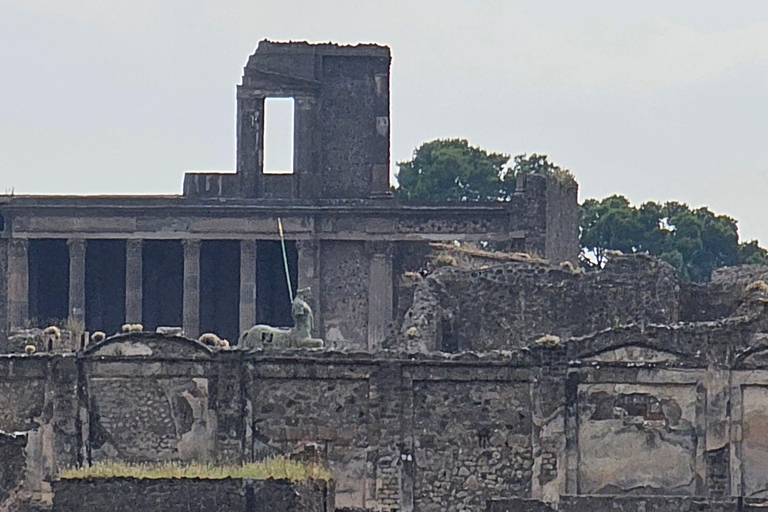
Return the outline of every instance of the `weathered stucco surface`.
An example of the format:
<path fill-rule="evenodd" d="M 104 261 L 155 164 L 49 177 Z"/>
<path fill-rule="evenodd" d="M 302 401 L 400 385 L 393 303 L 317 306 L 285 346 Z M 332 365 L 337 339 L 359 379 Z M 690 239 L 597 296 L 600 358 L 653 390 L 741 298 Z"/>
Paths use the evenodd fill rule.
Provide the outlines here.
<path fill-rule="evenodd" d="M 744 495 L 763 498 L 768 497 L 768 386 L 760 386 L 752 385 L 742 387 L 743 397 L 743 439 L 741 447 L 743 466 Z"/>
<path fill-rule="evenodd" d="M 698 440 L 696 430 L 696 391 L 694 386 L 615 384 L 583 384 L 579 389 L 579 492 L 585 494 L 687 494 L 691 495 L 696 493 L 696 450 Z"/>
<path fill-rule="evenodd" d="M 95 461 L 119 459 L 139 462 L 176 459 L 187 460 L 205 460 L 210 458 L 216 427 L 215 412 L 210 409 L 208 380 L 203 378 L 137 378 L 129 379 L 119 378 L 94 378 L 89 381 L 90 408 L 90 434 L 94 440 L 91 444 L 91 459 Z"/>

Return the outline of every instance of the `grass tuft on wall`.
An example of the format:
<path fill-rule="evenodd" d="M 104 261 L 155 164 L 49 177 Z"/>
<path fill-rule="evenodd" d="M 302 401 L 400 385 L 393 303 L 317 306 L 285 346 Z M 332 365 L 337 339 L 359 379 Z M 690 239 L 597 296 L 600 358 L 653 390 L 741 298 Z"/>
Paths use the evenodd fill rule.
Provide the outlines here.
<path fill-rule="evenodd" d="M 89 466 L 65 468 L 60 474 L 60 479 L 109 478 L 129 478 L 146 479 L 179 478 L 217 479 L 232 478 L 257 479 L 287 479 L 291 481 L 304 481 L 310 479 L 331 480 L 330 470 L 321 465 L 296 461 L 278 457 L 241 465 L 222 465 L 179 462 L 175 461 L 162 463 L 130 463 L 114 461 L 98 462 Z"/>

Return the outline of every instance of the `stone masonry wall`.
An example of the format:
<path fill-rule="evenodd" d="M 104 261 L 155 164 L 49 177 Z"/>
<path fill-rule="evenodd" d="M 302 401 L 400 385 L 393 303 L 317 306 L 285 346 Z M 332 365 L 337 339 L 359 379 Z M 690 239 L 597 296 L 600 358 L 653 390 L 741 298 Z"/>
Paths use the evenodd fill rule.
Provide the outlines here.
<path fill-rule="evenodd" d="M 687 321 L 710 321 L 735 315 L 743 314 L 743 309 L 749 306 L 751 291 L 747 288 L 751 285 L 768 282 L 768 266 L 762 265 L 744 265 L 735 267 L 725 267 L 716 269 L 712 272 L 711 281 L 707 283 L 687 283 L 682 286 L 681 303 L 681 319 Z"/>
<path fill-rule="evenodd" d="M 546 335 L 553 335 L 563 339 L 573 336 L 580 336 L 613 326 L 631 323 L 673 323 L 679 319 L 679 282 L 671 266 L 649 257 L 636 255 L 614 258 L 601 272 L 582 273 L 566 267 L 537 262 L 525 263 L 509 263 L 484 269 L 468 270 L 445 267 L 428 276 L 416 288 L 412 307 L 407 313 L 402 327 L 403 341 L 413 350 L 441 350 L 445 351 L 509 349 L 527 346 Z"/>
<path fill-rule="evenodd" d="M 212 511 L 233 512 L 326 512 L 333 509 L 332 501 L 327 500 L 328 491 L 324 482 L 293 483 L 281 480 L 253 480 L 231 479 L 210 480 L 200 479 L 152 479 L 111 478 L 107 479 L 90 479 L 62 480 L 54 482 L 53 512 L 79 512 L 86 509 L 95 512 L 161 511 L 174 512 L 208 512 Z"/>
<path fill-rule="evenodd" d="M 578 186 L 575 180 L 559 179 L 549 176 L 547 185 L 546 200 L 547 207 L 546 224 L 546 242 L 544 255 L 553 263 L 559 263 L 563 261 L 569 261 L 575 265 L 578 263 L 579 239 L 579 225 L 580 209 L 578 203 Z"/>
<path fill-rule="evenodd" d="M 768 311 L 713 323 L 639 324 L 620 326 L 550 344 L 503 352 L 442 354 L 318 351 L 255 352 L 213 351 L 193 340 L 145 333 L 118 336 L 91 347 L 77 357 L 41 354 L 0 357 L 0 383 L 14 399 L 0 403 L 2 429 L 16 429 L 28 435 L 25 477 L 42 494 L 59 467 L 106 456 L 124 460 L 184 459 L 187 452 L 192 460 L 252 460 L 275 454 L 327 462 L 336 481 L 338 507 L 414 511 L 484 511 L 489 500 L 529 499 L 569 506 L 566 496 L 591 497 L 607 494 L 628 498 L 625 510 L 640 510 L 637 495 L 679 496 L 683 508 L 686 495 L 713 504 L 733 496 L 763 497 L 768 491 L 764 446 L 768 444 L 764 409 L 768 400 Z M 114 450 L 109 453 L 102 441 L 106 431 Z"/>
<path fill-rule="evenodd" d="M 489 495 L 501 497 L 529 496 L 533 466 L 530 385 L 501 382 L 463 382 L 440 381 L 414 383 L 414 443 L 416 466 L 414 487 L 415 505 L 421 511 L 460 511 L 468 507 L 481 507 Z"/>
<path fill-rule="evenodd" d="M 25 471 L 26 462 L 27 464 L 25 453 L 27 437 L 24 435 L 17 435 L 0 433 L 0 460 L 3 462 L 0 465 L 0 510 L 6 510 L 10 505 L 9 501 L 12 496 L 22 484 Z"/>
<path fill-rule="evenodd" d="M 330 241 L 321 243 L 321 291 L 323 299 L 323 337 L 329 345 L 343 347 L 353 350 L 367 348 L 368 326 L 368 290 L 370 265 L 364 242 L 342 242 Z"/>
<path fill-rule="evenodd" d="M 8 238 L 0 238 L 0 353 L 6 353 L 10 351 L 7 343 L 8 327 L 8 294 L 6 277 L 7 273 L 8 243 Z"/>

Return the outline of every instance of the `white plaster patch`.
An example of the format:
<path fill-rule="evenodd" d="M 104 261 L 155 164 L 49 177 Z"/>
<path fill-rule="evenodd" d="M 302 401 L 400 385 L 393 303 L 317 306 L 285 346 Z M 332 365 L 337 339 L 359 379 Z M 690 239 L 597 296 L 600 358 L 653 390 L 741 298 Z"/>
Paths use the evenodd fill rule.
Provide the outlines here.
<path fill-rule="evenodd" d="M 662 490 L 667 494 L 689 495 L 695 493 L 696 432 L 696 393 L 695 386 L 615 384 L 580 385 L 579 396 L 579 494 L 620 494 L 634 492 L 644 492 L 649 489 Z"/>
<path fill-rule="evenodd" d="M 765 406 L 768 401 L 768 386 L 744 386 L 743 391 L 743 435 L 741 455 L 743 466 L 744 495 L 763 498 L 768 497 L 768 411 Z"/>
<path fill-rule="evenodd" d="M 154 352 L 148 345 L 138 342 L 124 341 L 126 342 L 120 342 L 112 343 L 96 351 L 94 355 L 101 356 L 151 356 Z"/>

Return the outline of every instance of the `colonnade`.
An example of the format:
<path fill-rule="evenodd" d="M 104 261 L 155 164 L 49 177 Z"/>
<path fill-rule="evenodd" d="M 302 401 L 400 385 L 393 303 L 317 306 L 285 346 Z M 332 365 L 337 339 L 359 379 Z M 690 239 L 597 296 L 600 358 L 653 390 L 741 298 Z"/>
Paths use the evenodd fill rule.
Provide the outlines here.
<path fill-rule="evenodd" d="M 393 314 L 393 294 L 392 243 L 380 242 L 367 242 L 370 261 L 368 292 L 368 349 L 379 348 L 390 327 Z M 12 330 L 22 328 L 27 324 L 30 312 L 29 299 L 29 238 L 11 238 L 8 246 L 7 279 L 8 320 Z M 200 265 L 201 239 L 185 239 L 181 241 L 183 248 L 183 331 L 186 336 L 194 338 L 200 336 Z M 256 239 L 240 240 L 239 303 L 238 307 L 239 327 L 241 332 L 257 323 L 257 271 L 258 247 Z M 143 239 L 125 239 L 125 323 L 142 324 L 143 288 Z M 85 274 L 88 240 L 84 238 L 68 238 L 69 261 L 68 319 L 80 322 L 85 322 L 86 298 Z M 315 298 L 317 335 L 323 335 L 321 288 L 320 242 L 316 240 L 297 240 L 298 258 L 298 288 L 311 287 Z"/>

